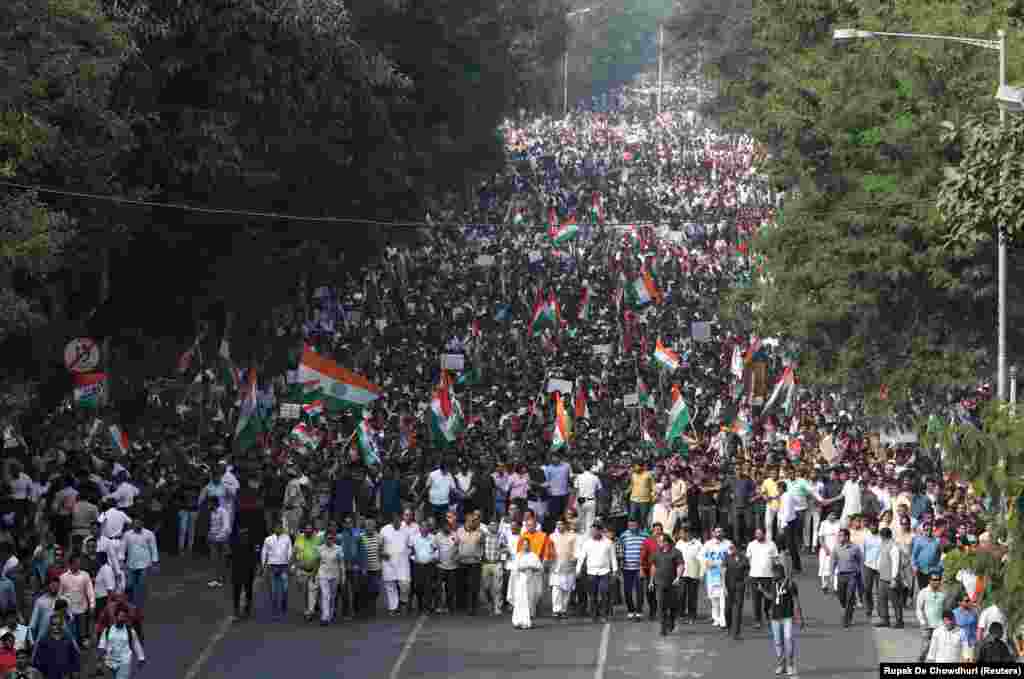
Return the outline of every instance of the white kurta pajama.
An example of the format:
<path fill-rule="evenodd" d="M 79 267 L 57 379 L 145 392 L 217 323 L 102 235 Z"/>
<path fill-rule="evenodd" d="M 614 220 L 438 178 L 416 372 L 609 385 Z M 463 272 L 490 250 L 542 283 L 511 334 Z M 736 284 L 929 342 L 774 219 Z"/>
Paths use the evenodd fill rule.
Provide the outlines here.
<path fill-rule="evenodd" d="M 381 545 L 380 550 L 382 555 L 386 555 L 390 558 L 382 559 L 382 569 L 381 578 L 387 598 L 387 606 L 389 611 L 397 611 L 400 603 L 408 604 L 411 576 L 409 534 L 401 528 L 396 530 L 391 523 L 380 530 Z"/>
<path fill-rule="evenodd" d="M 820 524 L 819 531 L 819 575 L 822 587 L 827 587 L 831 585 L 832 577 L 833 563 L 831 555 L 838 545 L 838 535 L 840 528 L 840 522 L 827 519 Z M 826 554 L 826 547 L 828 551 Z"/>
<path fill-rule="evenodd" d="M 537 604 L 542 593 L 543 587 L 543 567 L 539 558 L 531 552 L 525 552 L 517 555 L 513 572 L 515 573 L 515 585 L 510 584 L 510 592 L 513 592 L 513 626 L 527 628 L 532 627 L 532 620 L 536 613 Z"/>

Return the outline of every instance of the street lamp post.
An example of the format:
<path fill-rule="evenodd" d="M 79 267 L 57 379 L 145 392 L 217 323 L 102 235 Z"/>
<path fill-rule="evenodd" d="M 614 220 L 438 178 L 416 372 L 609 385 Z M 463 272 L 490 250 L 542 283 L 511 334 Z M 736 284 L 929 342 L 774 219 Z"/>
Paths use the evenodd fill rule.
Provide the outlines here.
<path fill-rule="evenodd" d="M 953 36 L 869 31 L 857 29 L 836 29 L 833 35 L 834 41 L 847 41 L 861 39 L 884 38 L 904 38 L 958 43 L 998 52 L 999 56 L 999 87 L 997 98 L 1004 105 L 1000 106 L 1000 124 L 1005 127 L 1006 119 L 1006 108 L 1015 104 L 1019 106 L 1024 100 L 1010 101 L 1013 96 L 1005 96 L 1012 88 L 1007 88 L 1006 79 L 1006 32 L 1000 29 L 995 40 Z M 1002 225 L 997 225 L 997 259 L 998 293 L 997 330 L 998 341 L 997 358 L 997 395 L 999 400 L 1005 402 L 1007 395 L 1007 355 L 1006 336 L 1007 332 L 1006 309 L 1007 247 Z"/>
<path fill-rule="evenodd" d="M 1009 367 L 1009 389 L 1011 409 L 1015 411 L 1015 407 L 1017 399 L 1017 366 L 1015 365 Z"/>

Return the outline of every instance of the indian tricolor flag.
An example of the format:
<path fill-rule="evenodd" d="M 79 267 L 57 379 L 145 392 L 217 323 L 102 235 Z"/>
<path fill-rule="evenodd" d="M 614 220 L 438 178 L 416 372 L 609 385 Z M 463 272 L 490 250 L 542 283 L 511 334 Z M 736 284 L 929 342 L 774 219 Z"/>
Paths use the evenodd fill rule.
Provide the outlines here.
<path fill-rule="evenodd" d="M 537 301 L 534 306 L 531 321 L 531 332 L 534 336 L 539 335 L 545 324 L 555 324 L 555 319 L 554 310 L 549 302 L 544 299 L 542 293 L 538 293 Z"/>
<path fill-rule="evenodd" d="M 314 352 L 311 347 L 305 346 L 298 372 L 298 382 L 305 384 L 313 382 L 317 384 L 325 408 L 333 412 L 344 410 L 362 410 L 378 399 L 382 393 L 381 387 L 370 383 L 367 379 L 340 366 L 335 362 Z"/>
<path fill-rule="evenodd" d="M 679 356 L 672 350 L 664 346 L 660 337 L 656 343 L 656 347 L 654 353 L 654 358 L 658 364 L 671 372 L 677 370 L 681 363 Z"/>
<path fill-rule="evenodd" d="M 668 424 L 665 438 L 669 441 L 675 440 L 683 437 L 690 422 L 690 414 L 688 408 L 683 399 L 680 387 L 677 383 L 672 386 L 672 406 L 669 412 Z"/>
<path fill-rule="evenodd" d="M 561 245 L 571 241 L 578 235 L 578 228 L 575 217 L 571 217 L 559 226 L 552 228 L 552 238 L 555 245 Z"/>
<path fill-rule="evenodd" d="M 258 410 L 257 387 L 257 376 L 255 368 L 250 368 L 247 379 L 241 388 L 240 411 L 235 434 L 235 439 L 240 450 L 245 451 L 256 446 L 260 435 L 264 432 L 265 428 L 259 416 Z"/>
<path fill-rule="evenodd" d="M 595 191 L 592 195 L 592 210 L 595 218 L 598 223 L 603 223 L 604 221 L 603 202 L 601 193 Z"/>
<path fill-rule="evenodd" d="M 366 466 L 380 464 L 380 453 L 376 433 L 368 419 L 365 418 L 360 424 L 358 430 L 358 437 L 359 447 L 362 453 L 363 461 Z"/>
<path fill-rule="evenodd" d="M 642 306 L 652 302 L 659 304 L 661 303 L 661 293 L 649 271 L 645 269 L 637 278 L 630 282 L 626 292 L 635 306 Z"/>
<path fill-rule="evenodd" d="M 589 282 L 585 280 L 582 285 L 578 314 L 577 316 L 579 321 L 585 321 L 590 318 L 591 294 L 589 284 Z"/>
<path fill-rule="evenodd" d="M 74 379 L 75 384 L 74 391 L 74 400 L 76 407 L 95 410 L 104 405 L 106 393 L 107 377 L 106 373 L 88 373 L 86 374 L 75 374 Z"/>
<path fill-rule="evenodd" d="M 786 411 L 787 415 L 791 413 L 795 391 L 795 374 L 792 366 L 787 366 L 782 376 L 777 383 L 772 394 L 764 406 L 764 411 L 766 411 L 774 405 L 780 398 L 784 396 L 786 403 Z"/>
<path fill-rule="evenodd" d="M 637 386 L 638 404 L 642 407 L 653 407 L 653 399 L 647 386 L 641 377 L 637 377 Z"/>
<path fill-rule="evenodd" d="M 555 416 L 555 424 L 552 439 L 552 450 L 556 450 L 565 447 L 571 439 L 572 433 L 572 422 L 568 412 L 565 407 L 560 393 L 556 391 Z"/>
<path fill-rule="evenodd" d="M 314 417 L 322 415 L 324 411 L 323 401 L 317 400 L 302 406 L 302 410 L 305 415 L 309 417 Z"/>
<path fill-rule="evenodd" d="M 312 428 L 303 423 L 299 423 L 291 430 L 291 435 L 301 446 L 315 450 L 319 445 L 319 439 Z"/>
<path fill-rule="evenodd" d="M 589 412 L 587 398 L 587 391 L 581 379 L 576 387 L 575 399 L 574 400 L 574 413 L 576 419 L 589 419 Z"/>
<path fill-rule="evenodd" d="M 431 404 L 432 431 L 436 442 L 440 444 L 451 443 L 455 441 L 462 430 L 464 422 L 461 406 L 452 392 L 450 375 L 444 370 L 440 383 L 434 392 Z"/>
<path fill-rule="evenodd" d="M 111 425 L 109 428 L 109 432 L 114 446 L 122 455 L 127 455 L 129 448 L 129 441 L 126 433 L 117 425 Z"/>

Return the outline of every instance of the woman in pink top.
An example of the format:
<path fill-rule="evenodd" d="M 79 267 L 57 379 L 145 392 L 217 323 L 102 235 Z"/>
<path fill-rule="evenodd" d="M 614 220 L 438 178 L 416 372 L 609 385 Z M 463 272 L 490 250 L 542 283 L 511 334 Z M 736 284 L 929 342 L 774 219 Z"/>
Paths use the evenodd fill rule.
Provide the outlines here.
<path fill-rule="evenodd" d="M 530 480 L 527 469 L 526 464 L 519 464 L 509 478 L 509 503 L 514 504 L 520 507 L 521 511 L 525 512 L 527 508 L 527 502 Z"/>

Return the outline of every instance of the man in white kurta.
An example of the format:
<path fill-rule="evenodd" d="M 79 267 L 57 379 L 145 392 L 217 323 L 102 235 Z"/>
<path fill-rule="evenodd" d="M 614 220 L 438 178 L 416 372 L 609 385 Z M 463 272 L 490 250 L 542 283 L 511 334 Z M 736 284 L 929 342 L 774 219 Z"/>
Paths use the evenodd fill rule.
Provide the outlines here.
<path fill-rule="evenodd" d="M 569 531 L 565 519 L 559 519 L 556 524 L 555 531 L 551 538 L 554 554 L 554 562 L 549 581 L 552 593 L 552 611 L 555 617 L 566 617 L 567 606 L 575 586 L 575 573 L 576 545 L 577 535 Z"/>
<path fill-rule="evenodd" d="M 402 516 L 396 513 L 391 524 L 384 526 L 380 532 L 380 551 L 382 562 L 382 581 L 386 596 L 389 615 L 400 615 L 400 606 L 408 606 L 411 577 L 410 557 L 411 549 L 410 534 L 402 528 Z"/>
<path fill-rule="evenodd" d="M 832 555 L 838 543 L 838 534 L 842 526 L 839 512 L 833 511 L 828 518 L 820 523 L 818 533 L 819 541 L 819 576 L 821 580 L 821 588 L 824 593 L 832 586 Z"/>

